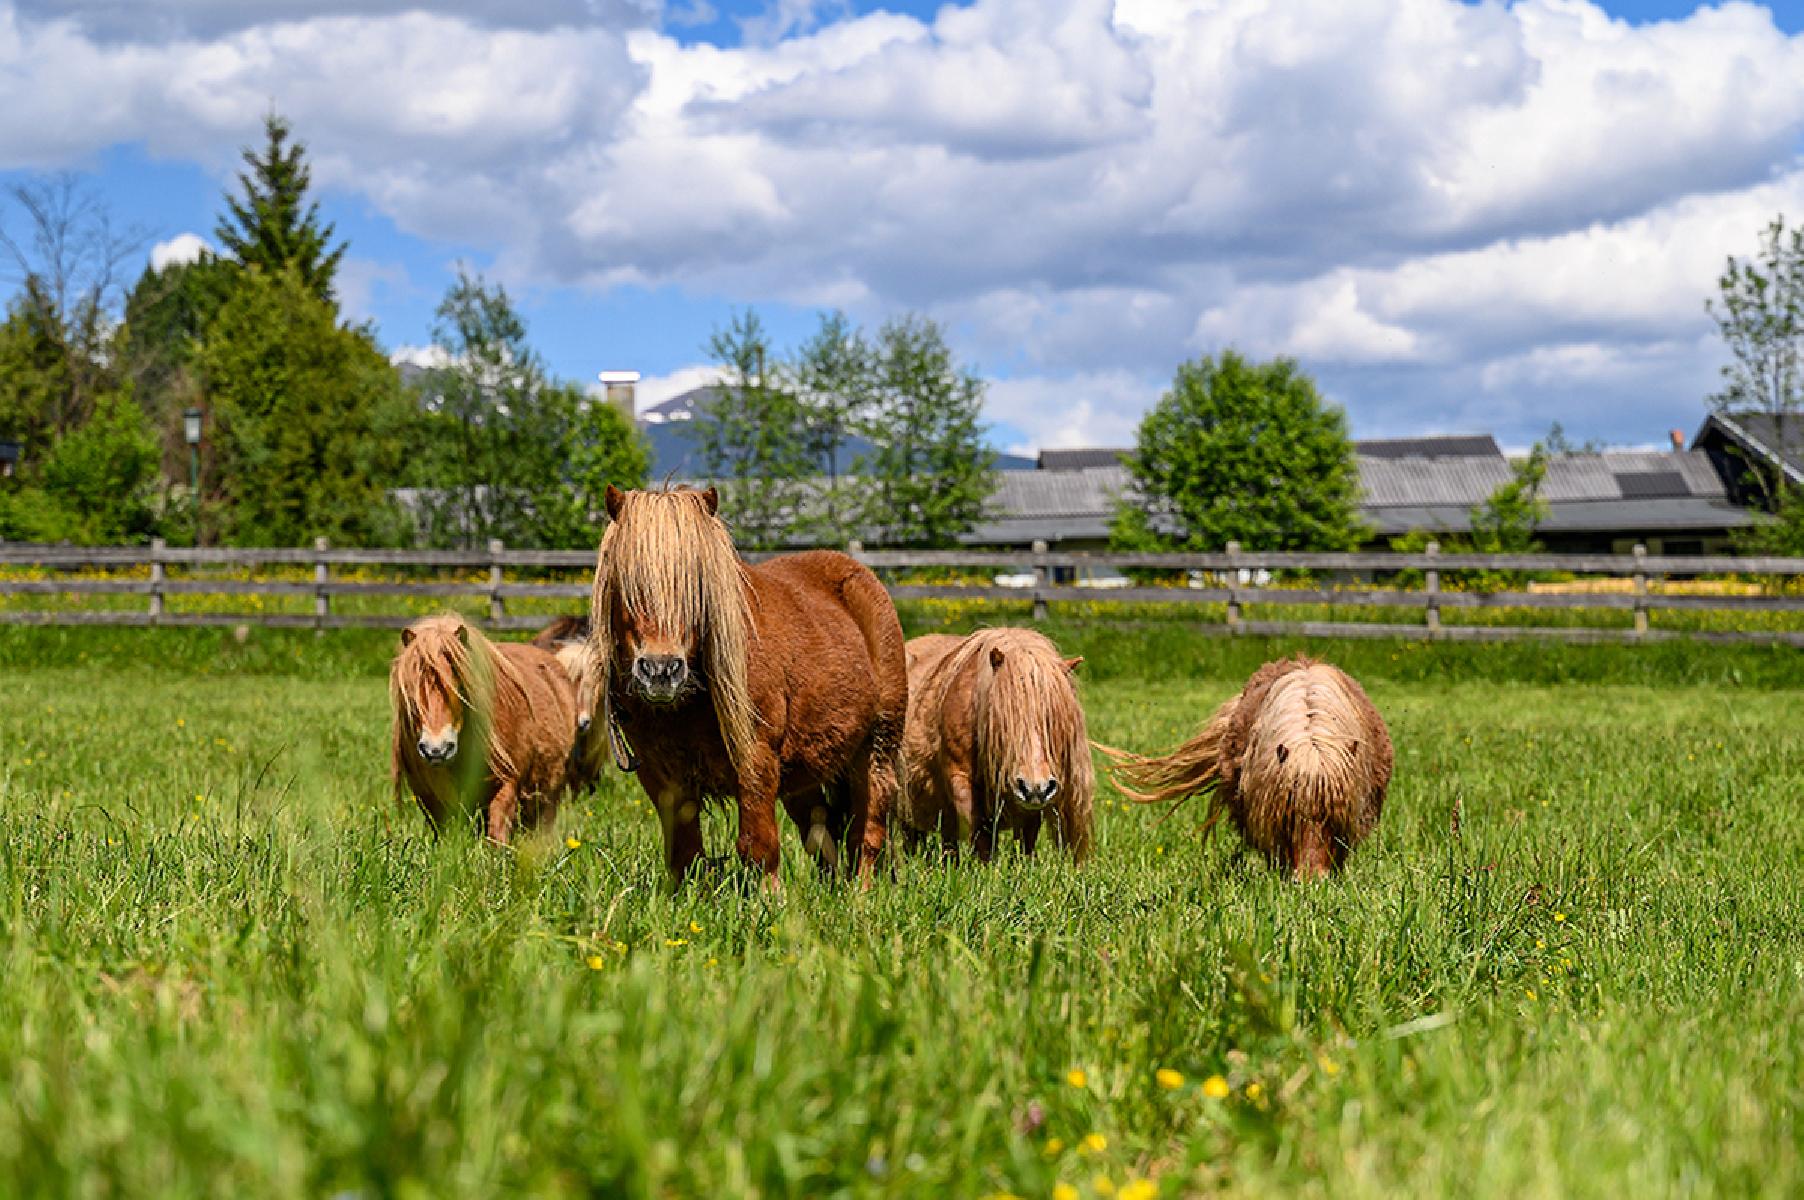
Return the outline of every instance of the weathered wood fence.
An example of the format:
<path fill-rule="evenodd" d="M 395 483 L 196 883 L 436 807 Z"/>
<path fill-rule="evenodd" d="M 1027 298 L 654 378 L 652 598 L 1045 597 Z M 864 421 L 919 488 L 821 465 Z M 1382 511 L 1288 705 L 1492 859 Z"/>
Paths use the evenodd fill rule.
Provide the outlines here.
<path fill-rule="evenodd" d="M 1232 634 L 1492 640 L 1542 638 L 1576 641 L 1643 641 L 1675 637 L 1804 645 L 1804 631 L 1734 629 L 1688 631 L 1650 628 L 1649 613 L 1660 610 L 1711 610 L 1728 614 L 1804 613 L 1804 595 L 1779 592 L 1690 594 L 1662 591 L 1659 582 L 1671 576 L 1736 575 L 1786 580 L 1804 575 L 1804 558 L 1657 557 L 1638 546 L 1633 554 L 1442 554 L 1432 543 L 1424 553 L 1243 552 L 1232 545 L 1221 553 L 1144 554 L 1053 550 L 1038 542 L 1031 551 L 851 549 L 860 560 L 882 573 L 929 568 L 969 573 L 1015 573 L 1019 586 L 888 582 L 895 599 L 961 599 L 1031 602 L 1036 620 L 1060 602 L 1222 605 L 1226 619 L 1199 621 L 1199 631 Z M 321 541 L 311 548 L 256 549 L 44 546 L 0 543 L 0 567 L 42 567 L 47 578 L 0 577 L 0 596 L 143 596 L 143 608 L 0 610 L 0 623 L 140 625 L 260 625 L 317 628 L 405 625 L 410 614 L 334 611 L 338 597 L 486 598 L 488 625 L 500 629 L 536 628 L 546 616 L 508 612 L 510 599 L 557 600 L 572 611 L 587 601 L 588 583 L 509 579 L 512 573 L 591 569 L 591 551 L 511 550 L 496 542 L 483 551 L 338 549 Z M 1479 571 L 1603 576 L 1631 581 L 1628 591 L 1472 590 L 1443 586 L 1448 573 Z M 1448 624 L 1442 614 L 1463 609 L 1628 611 L 1630 626 Z M 1246 610 L 1255 605 L 1385 608 L 1413 615 L 1408 622 L 1247 619 Z M 172 611 L 170 597 L 313 597 L 312 612 Z M 351 567 L 474 572 L 487 578 L 463 581 L 342 579 L 333 570 Z M 1083 586 L 1086 579 L 1137 569 L 1190 573 L 1190 586 Z M 170 571 L 311 567 L 312 580 L 180 577 Z M 1280 571 L 1345 579 L 1343 586 L 1272 584 L 1269 575 Z M 74 572 L 144 569 L 144 578 L 91 578 Z M 1385 585 L 1404 570 L 1422 575 L 1421 587 Z"/>

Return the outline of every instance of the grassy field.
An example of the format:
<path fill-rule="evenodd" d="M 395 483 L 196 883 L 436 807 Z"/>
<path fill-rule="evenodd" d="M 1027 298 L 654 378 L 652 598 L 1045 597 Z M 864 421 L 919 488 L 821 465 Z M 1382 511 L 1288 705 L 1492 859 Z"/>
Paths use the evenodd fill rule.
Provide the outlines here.
<path fill-rule="evenodd" d="M 991 869 L 910 861 L 866 894 L 815 880 L 788 834 L 785 894 L 771 900 L 725 869 L 672 896 L 661 883 L 654 822 L 632 781 L 617 777 L 516 853 L 453 835 L 436 844 L 391 798 L 386 774 L 385 635 L 0 629 L 0 904 L 1 1195 L 176 1196 L 814 1195 L 1144 1197 L 1200 1194 L 1797 1195 L 1804 1190 L 1804 738 L 1796 652 L 1754 648 L 1318 645 L 1361 677 L 1392 727 L 1399 765 L 1383 825 L 1337 883 L 1297 888 L 1198 830 L 1201 805 L 1161 816 L 1102 796 L 1098 853 L 1090 867 L 1007 856 Z M 1088 656 L 1084 689 L 1096 738 L 1143 749 L 1177 740 L 1279 644 L 1205 639 L 1155 624 L 1055 626 L 1061 643 Z M 714 853 L 731 840 L 723 818 L 708 828 Z"/>

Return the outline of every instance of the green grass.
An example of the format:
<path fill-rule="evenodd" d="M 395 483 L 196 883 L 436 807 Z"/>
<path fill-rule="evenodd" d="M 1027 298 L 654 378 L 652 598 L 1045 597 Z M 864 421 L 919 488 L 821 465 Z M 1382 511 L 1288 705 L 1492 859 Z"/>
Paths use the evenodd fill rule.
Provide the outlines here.
<path fill-rule="evenodd" d="M 1465 646 L 1378 642 L 1315 646 L 1361 675 L 1392 728 L 1399 764 L 1383 825 L 1337 883 L 1297 888 L 1197 829 L 1200 805 L 1160 818 L 1105 794 L 1093 864 L 1007 856 L 990 870 L 911 860 L 866 894 L 815 880 L 786 832 L 784 896 L 772 900 L 724 868 L 673 895 L 661 884 L 654 822 L 632 782 L 617 777 L 516 853 L 453 835 L 435 844 L 388 793 L 382 673 L 393 635 L 0 629 L 0 905 L 1 1194 L 124 1196 L 852 1195 L 1145 1194 L 1798 1195 L 1804 1184 L 1804 839 L 1798 654 L 1765 648 Z M 1096 738 L 1149 750 L 1179 738 L 1281 643 L 1204 638 L 1156 620 L 1123 627 L 1054 624 L 1060 642 L 1087 656 L 1085 694 Z M 713 818 L 709 849 L 725 852 L 731 823 Z M 911 609 L 917 631 L 945 614 Z"/>

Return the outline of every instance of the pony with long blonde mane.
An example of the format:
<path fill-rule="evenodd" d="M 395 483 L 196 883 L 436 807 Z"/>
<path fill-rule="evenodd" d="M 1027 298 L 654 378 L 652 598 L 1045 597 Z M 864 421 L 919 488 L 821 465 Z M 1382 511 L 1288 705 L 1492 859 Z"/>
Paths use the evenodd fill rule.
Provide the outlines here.
<path fill-rule="evenodd" d="M 606 766 L 606 756 L 599 742 L 592 743 L 585 736 L 593 720 L 593 706 L 596 693 L 595 674 L 599 669 L 590 639 L 591 631 L 588 616 L 559 616 L 531 639 L 531 644 L 554 655 L 565 672 L 575 693 L 576 707 L 576 740 L 569 768 L 568 787 L 575 792 L 593 793 Z"/>
<path fill-rule="evenodd" d="M 1162 757 L 1148 757 L 1100 746 L 1114 761 L 1112 771 L 1122 793 L 1144 803 L 1172 802 L 1203 794 L 1211 797 L 1205 832 L 1226 812 L 1247 843 L 1274 865 L 1302 878 L 1322 877 L 1342 868 L 1352 849 L 1378 825 L 1392 772 L 1393 750 L 1386 725 L 1358 683 L 1334 666 L 1300 656 L 1263 665 L 1236 696 L 1220 705 L 1197 736 Z"/>
<path fill-rule="evenodd" d="M 999 832 L 1012 829 L 1025 853 L 1032 854 L 1045 819 L 1050 815 L 1054 839 L 1081 862 L 1091 844 L 1094 779 L 1084 712 L 1072 676 L 1081 659 L 1063 657 L 1051 641 L 1034 630 L 1004 628 L 980 631 L 962 639 L 934 634 L 908 642 L 910 695 L 905 745 L 907 788 L 897 811 L 913 842 L 935 832 L 949 853 L 968 838 L 981 861 L 991 861 Z"/>
<path fill-rule="evenodd" d="M 620 491 L 610 486 L 606 496 L 609 524 L 601 540 L 591 599 L 590 681 L 595 717 L 585 736 L 594 754 L 608 753 L 622 769 L 635 770 L 662 823 L 668 871 L 680 880 L 701 852 L 699 813 L 705 799 L 734 800 L 738 816 L 737 853 L 774 886 L 780 858 L 775 809 L 781 800 L 819 863 L 830 868 L 849 845 L 847 863 L 867 879 L 885 840 L 888 810 L 900 786 L 900 749 L 906 705 L 906 672 L 899 621 L 885 589 L 871 572 L 846 555 L 824 550 L 779 556 L 753 566 L 742 562 L 719 515 L 716 490 Z"/>
<path fill-rule="evenodd" d="M 532 645 L 492 642 L 458 616 L 449 614 L 418 620 L 402 631 L 399 650 L 391 665 L 389 690 L 393 715 L 391 765 L 397 800 L 408 788 L 436 831 L 452 814 L 480 810 L 488 837 L 506 844 L 518 822 L 533 825 L 554 813 L 565 789 L 576 729 L 575 689 L 555 656 Z"/>

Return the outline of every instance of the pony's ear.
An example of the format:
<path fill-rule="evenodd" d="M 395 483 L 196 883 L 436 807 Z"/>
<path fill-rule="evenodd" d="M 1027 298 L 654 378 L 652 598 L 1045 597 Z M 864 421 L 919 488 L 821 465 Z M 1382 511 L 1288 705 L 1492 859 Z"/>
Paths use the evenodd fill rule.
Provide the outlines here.
<path fill-rule="evenodd" d="M 1085 661 L 1083 656 L 1076 656 L 1063 660 L 1065 668 L 1069 672 L 1073 672 Z"/>
<path fill-rule="evenodd" d="M 625 494 L 611 483 L 606 486 L 605 493 L 605 509 L 610 520 L 618 520 Z"/>
<path fill-rule="evenodd" d="M 404 627 L 400 634 L 400 641 L 403 648 L 411 645 L 418 635 L 413 627 Z"/>
<path fill-rule="evenodd" d="M 992 647 L 989 655 L 989 659 L 992 669 L 998 669 L 1002 665 L 1005 655 L 1003 650 L 999 647 Z"/>
<path fill-rule="evenodd" d="M 469 643 L 469 629 L 467 625 L 460 623 L 456 627 L 458 641 L 467 646 Z"/>
<path fill-rule="evenodd" d="M 708 515 L 717 515 L 718 509 L 718 493 L 717 488 L 711 485 L 701 493 L 701 498 Z"/>

